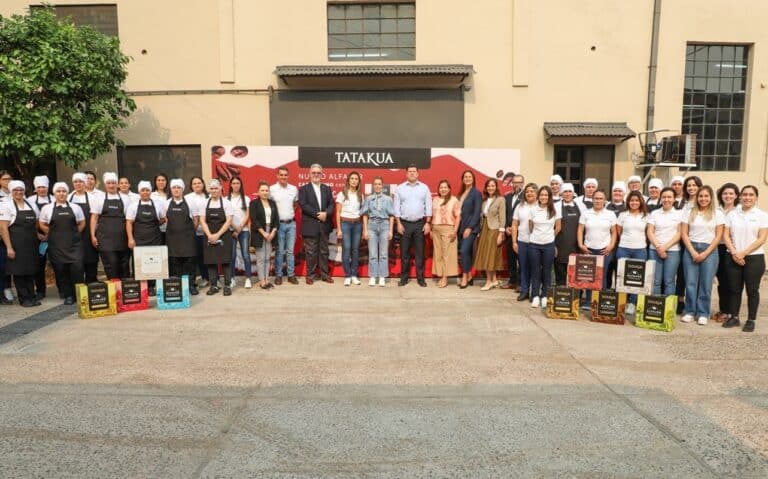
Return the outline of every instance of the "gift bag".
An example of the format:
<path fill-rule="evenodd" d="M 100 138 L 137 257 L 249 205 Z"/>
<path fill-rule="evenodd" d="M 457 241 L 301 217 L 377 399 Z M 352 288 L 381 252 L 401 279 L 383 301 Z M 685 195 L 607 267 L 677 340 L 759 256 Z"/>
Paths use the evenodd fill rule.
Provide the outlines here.
<path fill-rule="evenodd" d="M 157 307 L 164 310 L 173 309 L 180 309 L 189 308 L 191 304 L 189 289 L 189 277 L 185 275 L 181 277 L 172 277 L 157 281 Z"/>
<path fill-rule="evenodd" d="M 567 274 L 567 285 L 572 288 L 581 289 L 589 289 L 593 290 L 602 288 L 604 271 L 604 257 L 599 255 L 571 254 L 568 259 Z"/>
<path fill-rule="evenodd" d="M 558 319 L 578 320 L 579 316 L 579 309 L 580 291 L 573 288 L 559 286 L 548 289 L 546 314 L 547 318 Z"/>
<path fill-rule="evenodd" d="M 115 285 L 117 309 L 119 313 L 148 309 L 149 305 L 149 301 L 147 281 L 142 281 L 130 279 L 122 279 L 124 280 L 113 279 L 112 281 Z"/>
<path fill-rule="evenodd" d="M 76 298 L 79 317 L 83 319 L 90 319 L 113 315 L 117 314 L 117 309 L 115 287 L 114 282 L 96 282 L 87 284 L 82 283 L 76 284 Z"/>
<path fill-rule="evenodd" d="M 611 290 L 593 290 L 591 299 L 591 321 L 612 324 L 624 324 L 627 295 L 624 293 Z"/>
<path fill-rule="evenodd" d="M 616 290 L 622 292 L 631 294 L 650 295 L 653 291 L 653 286 L 656 263 L 654 260 L 641 260 L 625 258 L 618 259 L 616 283 Z"/>
<path fill-rule="evenodd" d="M 639 295 L 638 300 L 635 317 L 635 325 L 642 328 L 650 329 L 668 332 L 672 331 L 675 326 L 677 299 L 676 295 L 661 296 L 649 295 Z"/>

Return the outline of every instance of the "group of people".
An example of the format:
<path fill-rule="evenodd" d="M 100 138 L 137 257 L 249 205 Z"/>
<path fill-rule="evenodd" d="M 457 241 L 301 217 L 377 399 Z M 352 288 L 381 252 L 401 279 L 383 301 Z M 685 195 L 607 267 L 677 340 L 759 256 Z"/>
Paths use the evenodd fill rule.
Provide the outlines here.
<path fill-rule="evenodd" d="M 759 302 L 759 284 L 765 269 L 764 244 L 768 235 L 768 215 L 757 207 L 758 188 L 725 183 L 715 191 L 696 176 L 674 177 L 667 187 L 658 179 L 651 179 L 645 196 L 639 175 L 615 182 L 609 192 L 600 188 L 594 177 L 583 182 L 584 195 L 576 196 L 574 186 L 554 174 L 547 185 L 526 184 L 523 175 L 512 176 L 512 191 L 503 196 L 496 178 L 489 178 L 479 190 L 472 170 L 462 172 L 458 193 L 454 195 L 450 180 L 441 180 L 434 196 L 413 165 L 406 169 L 406 179 L 391 196 L 385 192 L 382 177 L 372 178 L 372 193 L 365 195 L 360 173 L 348 173 L 344 188 L 335 194 L 323 181 L 322 165 L 310 166 L 310 181 L 299 188 L 289 183 L 289 170 L 278 167 L 276 183 L 259 182 L 256 198 L 251 200 L 239 175 L 231 178 L 225 192 L 220 181 L 191 177 L 188 193 L 184 180 L 157 175 L 152 182 L 140 181 L 135 194 L 128 179 L 111 172 L 102 176 L 104 191 L 98 189 L 94 172 L 74 173 L 71 187 L 62 181 L 50 188 L 47 176 L 34 178 L 35 193 L 26 197 L 25 184 L 0 171 L 0 300 L 4 305 L 12 302 L 11 277 L 21 306 L 37 306 L 45 295 L 45 266 L 51 262 L 60 294 L 66 304 L 74 303 L 74 284 L 95 281 L 99 259 L 108 279 L 131 277 L 134 247 L 167 244 L 170 275 L 200 277 L 200 282 L 191 281 L 190 294 L 199 294 L 198 287 L 209 286 L 206 294 L 231 295 L 238 253 L 242 258 L 246 288 L 252 288 L 251 252 L 255 252 L 258 287 L 267 290 L 285 281 L 298 285 L 295 273 L 296 209 L 300 210 L 301 232 L 306 260 L 306 283 L 334 282 L 329 270 L 329 237 L 334 229 L 341 244 L 345 286 L 359 285 L 360 241 L 367 240 L 369 286 L 384 286 L 389 275 L 389 244 L 396 232 L 400 236 L 401 268 L 398 286 L 406 286 L 411 276 L 411 250 L 417 284 L 425 288 L 425 237 L 431 236 L 433 248 L 432 272 L 442 289 L 454 275 L 461 290 L 473 284 L 472 270 L 485 272 L 483 291 L 498 288 L 519 290 L 518 301 L 528 300 L 533 307 L 546 306 L 548 288 L 566 283 L 568 256 L 575 253 L 604 256 L 603 289 L 611 288 L 618 259 L 655 260 L 654 294 L 678 295 L 681 321 L 703 324 L 713 316 L 727 327 L 740 326 L 741 293 L 746 287 L 749 309 L 744 331 L 753 331 Z M 718 280 L 719 313 L 711 315 L 711 292 L 715 276 Z M 498 274 L 509 270 L 509 281 L 503 284 Z M 273 255 L 275 278 L 269 281 Z M 636 298 L 630 296 L 630 315 Z"/>

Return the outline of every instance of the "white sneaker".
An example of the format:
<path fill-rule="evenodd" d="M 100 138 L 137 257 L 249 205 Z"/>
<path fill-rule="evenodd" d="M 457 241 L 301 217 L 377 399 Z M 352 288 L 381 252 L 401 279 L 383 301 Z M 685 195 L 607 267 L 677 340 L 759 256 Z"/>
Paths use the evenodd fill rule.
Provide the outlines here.
<path fill-rule="evenodd" d="M 681 321 L 685 323 L 689 323 L 693 321 L 694 320 L 694 316 L 691 314 L 686 314 L 682 316 Z"/>
<path fill-rule="evenodd" d="M 198 284 L 198 288 L 204 288 L 208 286 L 209 285 L 209 281 L 207 280 L 201 280 Z"/>
<path fill-rule="evenodd" d="M 382 278 L 379 278 L 379 283 L 378 283 L 380 287 L 385 287 L 386 285 L 386 279 L 384 277 L 380 277 Z"/>
<path fill-rule="evenodd" d="M 547 297 L 542 297 L 541 300 L 541 306 L 542 308 L 546 308 L 547 304 Z"/>
<path fill-rule="evenodd" d="M 354 275 L 351 279 L 352 284 L 356 285 L 360 285 L 361 283 L 359 279 L 355 276 Z"/>
<path fill-rule="evenodd" d="M 533 299 L 530 306 L 533 308 L 537 308 L 540 307 L 540 298 L 537 296 L 533 298 Z"/>
<path fill-rule="evenodd" d="M 627 305 L 625 311 L 626 315 L 631 316 L 633 316 L 635 313 L 635 305 L 630 303 L 630 304 Z"/>
<path fill-rule="evenodd" d="M 707 325 L 708 321 L 708 318 L 704 316 L 700 316 L 698 319 L 697 323 L 702 326 Z"/>
<path fill-rule="evenodd" d="M 14 297 L 13 292 L 11 288 L 5 288 L 4 291 L 4 295 L 7 300 L 12 301 L 14 300 Z"/>
<path fill-rule="evenodd" d="M 250 278 L 246 278 L 244 285 L 245 288 L 247 289 L 251 289 L 252 287 L 251 279 Z"/>
<path fill-rule="evenodd" d="M 230 288 L 234 289 L 236 286 L 236 282 L 235 278 L 231 278 L 230 284 Z"/>
<path fill-rule="evenodd" d="M 375 277 L 371 277 L 369 280 L 369 286 L 374 287 L 372 286 L 376 286 L 377 282 L 376 278 Z"/>
<path fill-rule="evenodd" d="M 345 278 L 344 282 L 344 286 L 350 286 L 351 282 L 351 278 Z"/>

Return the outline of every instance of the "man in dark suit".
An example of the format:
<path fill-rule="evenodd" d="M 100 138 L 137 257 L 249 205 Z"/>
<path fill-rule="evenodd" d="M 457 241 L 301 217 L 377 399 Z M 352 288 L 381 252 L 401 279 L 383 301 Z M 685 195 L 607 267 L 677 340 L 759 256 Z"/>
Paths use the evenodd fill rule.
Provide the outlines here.
<path fill-rule="evenodd" d="M 310 176 L 311 182 L 301 187 L 298 193 L 298 201 L 301 211 L 301 230 L 306 260 L 306 284 L 313 284 L 317 267 L 319 266 L 321 280 L 328 283 L 334 283 L 329 273 L 329 254 L 328 237 L 331 230 L 334 207 L 334 201 L 330 187 L 322 183 L 323 168 L 318 164 L 313 164 L 310 168 Z"/>
<path fill-rule="evenodd" d="M 502 289 L 512 289 L 517 287 L 519 283 L 518 266 L 518 255 L 514 251 L 512 245 L 511 229 L 515 210 L 520 203 L 521 199 L 521 193 L 525 180 L 523 175 L 518 174 L 513 176 L 512 184 L 513 190 L 505 196 L 505 210 L 506 218 L 505 222 L 506 240 L 505 239 L 509 277 L 509 281 L 501 286 Z"/>

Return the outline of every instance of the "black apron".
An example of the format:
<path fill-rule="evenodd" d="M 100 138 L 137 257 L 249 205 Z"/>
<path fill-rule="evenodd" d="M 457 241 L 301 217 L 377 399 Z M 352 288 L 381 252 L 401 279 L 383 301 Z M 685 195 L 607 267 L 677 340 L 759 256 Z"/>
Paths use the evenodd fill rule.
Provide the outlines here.
<path fill-rule="evenodd" d="M 561 223 L 561 228 L 560 232 L 556 238 L 557 255 L 556 260 L 557 263 L 567 263 L 570 253 L 578 253 L 578 244 L 577 237 L 580 215 L 580 209 L 576 204 L 570 205 L 561 204 L 561 209 L 562 214 Z"/>
<path fill-rule="evenodd" d="M 220 237 L 220 243 L 214 245 L 210 245 L 206 238 L 204 242 L 203 254 L 204 264 L 208 265 L 219 264 L 228 264 L 231 262 L 232 250 L 232 235 L 226 232 Z M 223 207 L 223 198 L 219 199 L 220 204 L 220 208 L 210 208 L 211 199 L 209 198 L 206 205 L 205 213 L 206 223 L 210 232 L 213 233 L 218 232 L 221 227 L 226 223 L 226 214 Z"/>
<path fill-rule="evenodd" d="M 160 229 L 160 223 L 157 217 L 156 209 L 152 200 L 149 205 L 144 205 L 139 201 L 133 227 L 133 235 L 137 246 L 153 246 L 162 244 L 162 237 Z"/>
<path fill-rule="evenodd" d="M 172 257 L 187 258 L 196 256 L 195 229 L 193 221 L 189 215 L 190 211 L 186 200 L 182 199 L 182 202 L 177 204 L 173 199 L 169 202 L 166 214 L 167 227 L 166 232 L 166 242 L 168 246 L 168 256 Z"/>
<path fill-rule="evenodd" d="M 41 203 L 38 201 L 40 197 L 38 196 L 40 195 L 35 195 L 35 203 L 38 212 L 42 211 L 42 208 L 46 205 L 50 203 L 55 203 L 55 199 L 51 196 L 53 195 L 48 194 L 47 196 L 48 202 L 46 203 Z M 40 243 L 48 243 L 48 240 L 44 241 Z M 45 255 L 41 255 L 39 256 L 43 256 Z M 47 254 L 47 249 L 46 252 Z"/>
<path fill-rule="evenodd" d="M 37 236 L 37 217 L 31 206 L 24 200 L 31 210 L 19 210 L 15 200 L 11 199 L 16 211 L 16 216 L 13 222 L 9 226 L 9 234 L 11 243 L 16 255 L 15 259 L 7 258 L 6 273 L 12 275 L 35 275 L 39 270 L 39 242 Z"/>
<path fill-rule="evenodd" d="M 88 194 L 84 192 L 85 198 L 85 203 L 75 203 L 73 200 L 75 195 L 74 191 L 69 198 L 69 202 L 76 204 L 81 208 L 85 218 L 86 225 L 81 234 L 81 239 L 80 243 L 82 251 L 82 260 L 84 264 L 93 264 L 99 262 L 98 251 L 93 246 L 91 242 L 90 225 L 91 215 Z"/>
<path fill-rule="evenodd" d="M 124 205 L 121 198 L 108 199 L 106 192 L 101 214 L 98 220 L 96 234 L 100 251 L 108 252 L 128 250 L 127 237 L 125 222 Z"/>
<path fill-rule="evenodd" d="M 48 239 L 49 245 L 48 250 L 51 261 L 58 264 L 70 264 L 82 262 L 83 253 L 81 243 L 81 237 L 77 229 L 77 221 L 73 210 L 68 203 L 63 206 L 54 204 L 49 222 L 49 228 Z"/>
<path fill-rule="evenodd" d="M 657 209 L 661 208 L 661 206 L 660 201 L 657 203 L 646 203 L 647 209 L 649 213 L 650 213 L 656 210 Z M 653 200 L 648 200 L 651 201 Z"/>
<path fill-rule="evenodd" d="M 585 198 L 584 198 L 582 202 L 587 209 L 593 209 L 593 200 Z"/>

